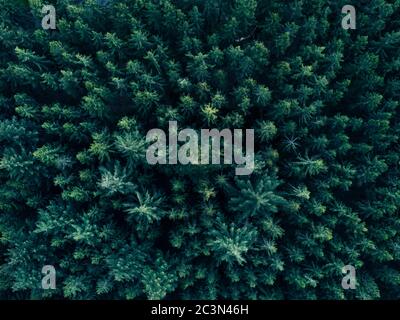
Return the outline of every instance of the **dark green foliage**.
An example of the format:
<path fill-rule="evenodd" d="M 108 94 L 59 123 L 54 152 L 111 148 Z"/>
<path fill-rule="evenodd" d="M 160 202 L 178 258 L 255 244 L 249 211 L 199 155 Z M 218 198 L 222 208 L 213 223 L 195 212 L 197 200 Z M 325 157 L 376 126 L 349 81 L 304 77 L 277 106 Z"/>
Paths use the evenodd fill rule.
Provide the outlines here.
<path fill-rule="evenodd" d="M 41 29 L 40 0 L 23 6 L 8 0 L 0 0 L 0 297 L 4 299 L 25 298 L 112 299 L 380 299 L 400 299 L 400 112 L 400 2 L 396 0 L 357 1 L 357 30 L 341 29 L 341 8 L 349 1 L 297 0 L 284 1 L 228 0 L 176 0 L 53 1 L 57 11 L 57 30 Z M 255 171 L 250 177 L 235 177 L 232 166 L 148 165 L 145 159 L 147 130 L 166 127 L 174 119 L 181 128 L 255 128 Z M 41 268 L 48 263 L 57 269 L 57 290 L 41 290 Z M 357 290 L 343 290 L 341 268 L 349 263 L 357 268 Z"/>

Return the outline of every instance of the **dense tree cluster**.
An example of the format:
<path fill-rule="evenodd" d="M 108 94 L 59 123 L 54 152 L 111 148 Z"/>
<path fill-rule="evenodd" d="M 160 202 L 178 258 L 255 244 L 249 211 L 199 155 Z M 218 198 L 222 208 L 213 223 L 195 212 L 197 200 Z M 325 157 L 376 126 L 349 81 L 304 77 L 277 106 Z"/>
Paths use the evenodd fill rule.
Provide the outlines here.
<path fill-rule="evenodd" d="M 57 30 L 44 30 L 41 26 L 43 0 L 31 2 L 0 0 L 0 298 L 137 299 L 400 299 L 400 111 L 400 0 L 357 1 L 357 30 L 343 30 L 341 8 L 350 1 L 298 0 L 167 0 L 51 1 L 57 10 Z M 168 121 L 177 121 L 179 128 L 255 128 L 255 170 L 251 176 L 236 177 L 231 165 L 149 165 L 146 161 L 146 132 L 154 127 L 168 130 Z M 57 271 L 57 290 L 42 290 L 43 265 L 54 265 Z M 341 285 L 344 265 L 353 265 L 357 271 L 357 290 L 344 290 Z"/>

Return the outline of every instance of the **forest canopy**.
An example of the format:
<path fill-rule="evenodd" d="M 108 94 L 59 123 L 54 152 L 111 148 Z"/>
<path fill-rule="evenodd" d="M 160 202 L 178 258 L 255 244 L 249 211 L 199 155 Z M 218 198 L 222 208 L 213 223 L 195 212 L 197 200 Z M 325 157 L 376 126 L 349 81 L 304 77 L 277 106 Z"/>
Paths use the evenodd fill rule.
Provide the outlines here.
<path fill-rule="evenodd" d="M 352 1 L 296 0 L 186 0 L 18 1 L 0 0 L 0 299 L 400 299 L 400 108 L 400 0 L 372 0 L 356 2 L 357 29 L 342 29 L 342 7 Z M 255 168 L 250 176 L 236 176 L 232 165 L 151 165 L 146 162 L 146 133 L 153 128 L 168 130 L 168 121 L 176 121 L 180 128 L 255 129 Z M 43 265 L 55 266 L 57 285 L 55 290 L 42 290 L 42 271 Z M 42 5 L 51 4 L 56 8 L 56 29 L 42 29 Z M 343 266 L 355 266 L 357 283 L 355 291 L 342 288 Z"/>

